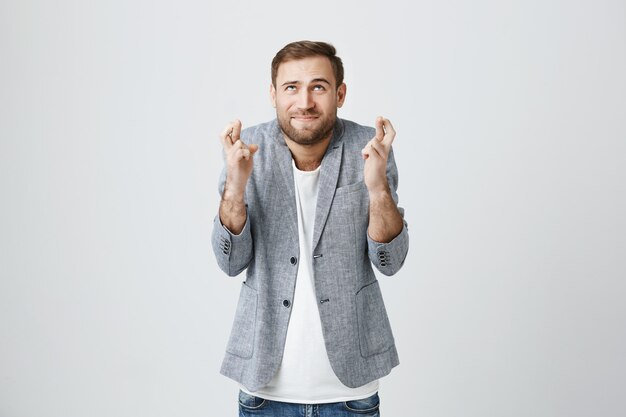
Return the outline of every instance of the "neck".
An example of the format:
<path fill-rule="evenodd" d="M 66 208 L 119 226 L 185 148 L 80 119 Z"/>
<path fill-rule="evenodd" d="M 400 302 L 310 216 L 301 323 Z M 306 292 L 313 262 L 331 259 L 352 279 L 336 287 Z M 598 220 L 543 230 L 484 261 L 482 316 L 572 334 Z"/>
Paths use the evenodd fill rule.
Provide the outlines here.
<path fill-rule="evenodd" d="M 325 154 L 331 140 L 332 134 L 329 137 L 317 143 L 310 145 L 303 145 L 297 143 L 285 136 L 286 143 L 289 148 L 297 168 L 302 171 L 312 171 L 319 167 Z"/>

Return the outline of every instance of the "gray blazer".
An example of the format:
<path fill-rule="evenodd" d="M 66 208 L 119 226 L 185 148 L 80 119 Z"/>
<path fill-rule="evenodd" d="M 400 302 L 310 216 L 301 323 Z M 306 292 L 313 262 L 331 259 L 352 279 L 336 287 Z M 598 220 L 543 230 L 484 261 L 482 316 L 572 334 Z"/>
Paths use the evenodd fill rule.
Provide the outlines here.
<path fill-rule="evenodd" d="M 388 374 L 399 362 L 394 340 L 378 283 L 372 268 L 372 263 L 382 274 L 391 275 L 400 270 L 408 250 L 408 234 L 405 222 L 402 232 L 390 243 L 377 243 L 367 235 L 369 198 L 363 179 L 363 160 L 360 151 L 376 132 L 373 128 L 361 126 L 338 118 L 330 145 L 322 161 L 312 246 L 315 288 L 326 348 L 330 363 L 339 380 L 348 387 L 358 387 Z M 233 235 L 215 218 L 211 243 L 219 266 L 228 276 L 236 276 L 247 268 L 246 280 L 242 285 L 231 334 L 220 373 L 237 381 L 253 392 L 265 386 L 273 377 L 281 362 L 294 293 L 299 257 L 299 246 L 292 159 L 276 120 L 243 130 L 241 135 L 243 142 L 259 144 L 259 149 L 254 158 L 253 170 L 246 189 L 247 221 L 240 235 Z M 388 160 L 387 175 L 393 199 L 397 202 L 397 171 L 392 152 Z M 223 190 L 225 175 L 222 171 L 219 187 L 220 196 Z"/>

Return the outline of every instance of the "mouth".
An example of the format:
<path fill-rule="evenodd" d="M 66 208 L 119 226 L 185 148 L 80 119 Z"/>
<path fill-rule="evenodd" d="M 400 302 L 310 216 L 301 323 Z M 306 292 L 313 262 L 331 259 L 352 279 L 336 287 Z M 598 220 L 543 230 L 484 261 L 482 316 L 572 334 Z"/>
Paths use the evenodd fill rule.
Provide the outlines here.
<path fill-rule="evenodd" d="M 298 121 L 305 122 L 316 120 L 319 116 L 318 115 L 310 114 L 305 114 L 301 115 L 297 114 L 296 115 L 292 115 L 292 117 L 291 118 Z"/>

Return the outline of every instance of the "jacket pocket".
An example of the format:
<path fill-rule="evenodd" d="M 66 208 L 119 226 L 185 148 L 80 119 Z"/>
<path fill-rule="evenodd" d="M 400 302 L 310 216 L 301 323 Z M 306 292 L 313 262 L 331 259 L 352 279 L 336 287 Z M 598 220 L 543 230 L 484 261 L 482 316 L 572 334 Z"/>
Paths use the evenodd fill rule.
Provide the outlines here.
<path fill-rule="evenodd" d="M 241 288 L 240 295 L 230 336 L 227 347 L 227 352 L 242 358 L 251 358 L 254 350 L 254 339 L 256 322 L 257 302 L 257 291 L 250 287 L 244 282 Z"/>
<path fill-rule="evenodd" d="M 364 181 L 360 181 L 358 182 L 346 185 L 340 187 L 335 190 L 335 196 L 339 196 L 345 194 L 349 194 L 357 191 L 361 191 L 362 192 L 367 190 Z"/>
<path fill-rule="evenodd" d="M 389 321 L 383 301 L 378 281 L 376 281 L 360 289 L 356 295 L 356 302 L 360 349 L 362 357 L 369 357 L 381 353 L 389 349 L 394 345 L 394 341 Z"/>

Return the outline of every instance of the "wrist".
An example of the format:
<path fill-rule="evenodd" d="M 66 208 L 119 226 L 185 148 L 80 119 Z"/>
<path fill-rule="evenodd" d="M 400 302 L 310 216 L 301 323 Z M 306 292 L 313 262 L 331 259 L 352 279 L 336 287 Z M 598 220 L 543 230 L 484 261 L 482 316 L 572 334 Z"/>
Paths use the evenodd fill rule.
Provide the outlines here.
<path fill-rule="evenodd" d="M 391 194 L 387 183 L 381 186 L 368 188 L 368 192 L 370 201 L 378 201 L 378 200 L 390 198 Z"/>
<path fill-rule="evenodd" d="M 222 194 L 222 201 L 234 203 L 244 204 L 244 191 L 235 189 L 226 185 L 224 190 Z"/>

